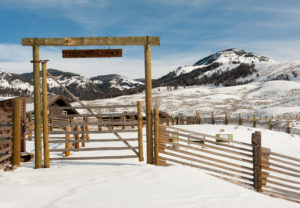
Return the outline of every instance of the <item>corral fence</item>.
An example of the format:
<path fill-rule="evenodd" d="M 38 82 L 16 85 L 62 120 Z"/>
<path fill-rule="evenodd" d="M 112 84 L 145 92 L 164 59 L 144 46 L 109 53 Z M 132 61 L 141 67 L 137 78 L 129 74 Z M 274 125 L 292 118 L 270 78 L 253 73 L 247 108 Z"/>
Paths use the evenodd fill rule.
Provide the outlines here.
<path fill-rule="evenodd" d="M 135 105 L 93 106 L 81 106 L 71 107 L 67 106 L 59 107 L 47 107 L 53 111 L 64 109 L 64 110 L 71 109 L 82 111 L 80 114 L 64 115 L 49 115 L 48 132 L 48 140 L 50 156 L 50 161 L 59 160 L 78 160 L 101 159 L 115 159 L 138 158 L 140 162 L 144 160 L 143 155 L 142 130 L 143 122 L 141 102 L 139 102 Z M 32 120 L 28 122 L 30 137 L 34 132 L 34 127 L 29 127 L 34 123 Z M 88 156 L 76 156 L 76 152 L 88 152 Z M 103 155 L 103 152 L 106 152 L 110 151 L 110 155 Z M 121 152 L 126 152 L 126 154 L 122 154 Z M 107 135 L 111 136 L 108 139 Z M 104 137 L 100 135 L 105 135 Z"/>
<path fill-rule="evenodd" d="M 11 168 L 16 168 L 20 166 L 21 148 L 21 108 L 20 99 L 15 99 L 13 107 L 13 112 L 0 112 L 0 170 L 5 170 Z"/>
<path fill-rule="evenodd" d="M 225 112 L 223 117 L 219 115 L 215 116 L 213 112 L 208 115 L 204 115 L 196 112 L 194 116 L 187 116 L 180 114 L 177 116 L 167 116 L 163 118 L 160 118 L 160 123 L 168 125 L 182 125 L 205 124 L 220 124 L 229 125 L 227 124 L 242 125 L 252 127 L 259 127 L 274 130 L 282 131 L 288 133 L 300 134 L 300 129 L 296 129 L 291 127 L 291 122 L 300 122 L 300 116 L 295 115 L 285 116 L 244 116 L 240 114 L 235 116 L 231 116 Z"/>
<path fill-rule="evenodd" d="M 271 196 L 283 198 L 292 201 L 300 203 L 300 159 L 273 152 L 269 149 L 261 146 L 261 132 L 256 132 L 252 134 L 252 142 L 250 143 L 232 140 L 231 138 L 224 138 L 187 130 L 165 125 L 159 123 L 158 111 L 155 110 L 154 132 L 155 144 L 155 165 L 167 166 L 175 164 L 179 164 L 201 169 L 211 175 L 225 180 L 263 193 Z"/>

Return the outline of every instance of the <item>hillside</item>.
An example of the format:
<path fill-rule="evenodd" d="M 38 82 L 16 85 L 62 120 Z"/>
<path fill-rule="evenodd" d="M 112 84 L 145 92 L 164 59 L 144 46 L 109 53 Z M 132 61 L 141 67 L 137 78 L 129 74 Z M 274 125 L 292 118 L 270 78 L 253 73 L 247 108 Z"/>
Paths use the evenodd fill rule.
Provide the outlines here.
<path fill-rule="evenodd" d="M 231 86 L 253 82 L 257 81 L 262 82 L 273 80 L 290 80 L 299 81 L 300 67 L 300 63 L 296 61 L 295 62 L 281 63 L 272 59 L 250 52 L 233 48 L 217 52 L 197 61 L 194 65 L 178 67 L 177 69 L 172 71 L 166 75 L 157 80 L 154 85 L 157 86 L 182 86 L 201 85 L 212 84 L 217 86 L 221 85 L 226 86 Z"/>

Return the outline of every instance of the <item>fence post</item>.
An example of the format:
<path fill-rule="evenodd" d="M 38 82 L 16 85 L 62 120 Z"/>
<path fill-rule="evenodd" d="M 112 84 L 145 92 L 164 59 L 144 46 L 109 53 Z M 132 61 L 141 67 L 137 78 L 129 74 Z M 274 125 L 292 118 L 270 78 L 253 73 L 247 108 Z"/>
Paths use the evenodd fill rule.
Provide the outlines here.
<path fill-rule="evenodd" d="M 197 124 L 201 124 L 201 117 L 200 112 L 197 112 Z"/>
<path fill-rule="evenodd" d="M 31 141 L 32 141 L 32 137 L 33 133 L 32 134 L 33 129 L 32 116 L 32 112 L 30 112 L 29 115 L 29 125 L 28 140 Z"/>
<path fill-rule="evenodd" d="M 12 164 L 13 168 L 21 167 L 20 166 L 20 148 L 21 130 L 21 112 L 20 99 L 16 99 L 14 102 L 13 111 L 13 145 L 12 160 Z"/>
<path fill-rule="evenodd" d="M 122 128 L 124 131 L 125 127 L 125 117 L 123 115 L 121 118 L 123 125 L 122 123 Z"/>
<path fill-rule="evenodd" d="M 213 111 L 211 114 L 211 124 L 215 124 L 214 113 Z"/>
<path fill-rule="evenodd" d="M 114 124 L 113 126 L 114 119 L 112 115 L 111 117 L 111 128 L 113 131 L 114 128 Z"/>
<path fill-rule="evenodd" d="M 155 113 L 154 120 L 154 131 L 155 147 L 155 165 L 158 166 L 159 164 L 159 130 L 158 132 L 159 124 L 159 111 L 158 109 L 154 109 L 154 115 Z"/>
<path fill-rule="evenodd" d="M 48 168 L 50 167 L 49 152 L 48 133 L 48 112 L 47 85 L 47 69 L 46 64 L 48 60 L 44 60 L 43 62 L 42 60 L 42 92 L 43 110 L 43 134 L 44 160 L 44 168 Z"/>
<path fill-rule="evenodd" d="M 98 131 L 101 132 L 102 130 L 102 124 L 98 124 Z M 98 119 L 98 123 L 101 123 L 102 121 L 102 117 L 101 115 Z"/>
<path fill-rule="evenodd" d="M 66 128 L 66 132 L 67 130 L 65 138 L 67 141 L 70 140 L 70 133 L 67 133 L 71 131 L 71 129 L 70 125 L 67 125 Z M 66 142 L 65 144 L 65 148 L 68 149 L 70 149 L 70 142 Z M 70 151 L 65 151 L 65 156 L 70 156 Z"/>
<path fill-rule="evenodd" d="M 252 142 L 253 158 L 253 162 L 254 180 L 254 189 L 258 192 L 262 192 L 262 156 L 261 137 L 261 132 L 256 131 L 255 133 L 252 133 Z"/>
<path fill-rule="evenodd" d="M 81 127 L 82 136 L 81 137 L 82 142 L 81 145 L 83 147 L 85 147 L 85 142 L 84 141 L 86 138 L 85 130 L 86 130 L 84 123 Z"/>
<path fill-rule="evenodd" d="M 239 112 L 238 123 L 240 125 L 242 125 L 242 118 L 240 113 Z"/>
<path fill-rule="evenodd" d="M 256 125 L 256 118 L 254 114 L 253 116 L 253 126 L 255 129 Z"/>
<path fill-rule="evenodd" d="M 290 121 L 288 120 L 287 122 L 286 133 L 290 134 L 291 133 L 290 128 Z"/>
<path fill-rule="evenodd" d="M 75 127 L 76 134 L 75 132 L 75 140 L 76 140 L 75 144 L 75 148 L 77 148 L 78 150 L 79 146 L 79 141 L 78 143 L 79 137 L 79 127 L 77 124 Z"/>
<path fill-rule="evenodd" d="M 269 130 L 272 130 L 272 119 L 270 117 L 269 122 Z"/>
<path fill-rule="evenodd" d="M 224 124 L 227 125 L 228 125 L 228 114 L 229 113 L 225 112 L 225 117 Z"/>
<path fill-rule="evenodd" d="M 50 127 L 49 131 L 51 131 L 49 132 L 53 131 L 53 118 L 51 116 L 49 119 Z"/>
<path fill-rule="evenodd" d="M 90 130 L 90 126 L 88 124 L 88 117 L 85 118 L 86 126 L 86 132 L 87 130 L 86 136 L 86 140 L 89 141 L 90 137 L 90 135 L 88 131 Z"/>
<path fill-rule="evenodd" d="M 142 106 L 141 101 L 139 101 L 137 102 L 138 118 L 138 137 L 139 153 L 139 160 L 140 162 L 144 161 L 143 154 L 143 140 L 142 133 L 143 123 L 142 110 Z"/>

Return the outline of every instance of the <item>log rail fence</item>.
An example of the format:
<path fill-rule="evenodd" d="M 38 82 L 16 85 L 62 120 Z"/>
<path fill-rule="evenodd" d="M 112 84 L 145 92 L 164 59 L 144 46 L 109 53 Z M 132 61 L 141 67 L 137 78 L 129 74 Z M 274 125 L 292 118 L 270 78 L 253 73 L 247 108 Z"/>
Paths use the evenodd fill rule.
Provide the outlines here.
<path fill-rule="evenodd" d="M 13 168 L 14 169 L 20 167 L 21 147 L 21 103 L 19 99 L 15 99 L 13 107 L 13 113 L 4 112 L 0 112 L 0 170 L 4 170 Z"/>
<path fill-rule="evenodd" d="M 167 166 L 177 164 L 198 168 L 211 175 L 225 180 L 271 196 L 281 198 L 295 202 L 300 203 L 300 159 L 292 157 L 287 155 L 276 153 L 267 148 L 261 146 L 261 133 L 257 131 L 252 134 L 251 143 L 244 142 L 226 139 L 221 139 L 218 137 L 198 132 L 186 130 L 163 124 L 159 121 L 158 110 L 154 110 L 154 118 L 155 164 L 162 166 Z"/>
<path fill-rule="evenodd" d="M 59 109 L 70 109 L 96 111 L 91 114 L 55 115 L 49 115 L 48 134 L 48 142 L 50 146 L 49 153 L 63 153 L 65 156 L 60 156 L 50 157 L 50 161 L 59 160 L 78 160 L 101 159 L 115 159 L 138 158 L 140 162 L 144 160 L 143 155 L 142 130 L 143 122 L 141 102 L 137 102 L 137 105 L 125 105 L 103 106 L 91 106 L 61 107 L 48 107 L 48 109 L 56 110 Z M 71 156 L 71 152 L 94 151 L 122 151 L 125 150 L 130 150 L 135 154 L 124 155 L 116 154 L 118 155 L 98 156 L 89 156 L 79 157 Z M 86 147 L 86 143 L 106 143 L 109 142 L 113 142 L 117 144 L 124 144 L 121 146 L 114 146 Z M 101 136 L 97 136 L 97 139 L 91 138 L 90 134 L 96 135 L 105 134 L 112 134 L 114 138 L 101 138 Z M 137 133 L 136 136 L 129 138 L 123 138 L 122 133 Z M 64 148 L 50 148 L 54 145 L 64 144 Z M 28 128 L 28 133 L 34 133 L 34 130 Z M 96 113 L 104 110 L 109 111 L 106 113 Z M 29 128 L 33 123 L 32 121 L 27 123 Z M 124 111 L 124 109 L 131 109 L 131 111 Z"/>
<path fill-rule="evenodd" d="M 205 124 L 222 124 L 229 125 L 227 124 L 244 125 L 254 127 L 258 127 L 266 128 L 272 130 L 272 129 L 277 130 L 284 131 L 287 133 L 291 133 L 300 134 L 300 130 L 292 129 L 290 124 L 294 121 L 300 121 L 300 116 L 295 115 L 285 116 L 254 116 L 256 115 L 250 116 L 243 116 L 240 114 L 234 117 L 229 115 L 226 111 L 223 116 L 215 116 L 214 111 L 209 115 L 204 116 L 199 113 L 201 112 L 196 112 L 194 116 L 184 116 L 182 113 L 177 116 L 170 116 L 166 118 L 160 118 L 160 124 L 166 124 L 167 126 L 172 125 L 182 125 Z"/>

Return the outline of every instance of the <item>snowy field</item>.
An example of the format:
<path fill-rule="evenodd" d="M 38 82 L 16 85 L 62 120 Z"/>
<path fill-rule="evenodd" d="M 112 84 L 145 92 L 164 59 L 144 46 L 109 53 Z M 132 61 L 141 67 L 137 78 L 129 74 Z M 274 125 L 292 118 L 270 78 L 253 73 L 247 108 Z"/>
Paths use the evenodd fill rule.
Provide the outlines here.
<path fill-rule="evenodd" d="M 193 86 L 184 88 L 180 87 L 176 90 L 168 91 L 166 87 L 154 88 L 153 91 L 153 107 L 158 108 L 162 111 L 166 112 L 171 115 L 176 116 L 180 113 L 187 116 L 194 116 L 197 111 L 200 112 L 202 117 L 210 117 L 211 112 L 214 112 L 216 117 L 220 116 L 224 117 L 225 112 L 228 112 L 229 117 L 237 119 L 239 112 L 245 118 L 249 116 L 252 117 L 253 115 L 260 116 L 281 116 L 300 115 L 300 83 L 293 81 L 269 81 L 267 82 L 255 82 L 248 84 L 230 87 L 200 86 Z M 89 101 L 85 101 L 85 105 L 103 105 L 134 104 L 138 101 L 144 102 L 145 98 L 144 92 L 138 94 L 122 96 L 114 98 Z M 300 129 L 300 121 L 291 123 L 291 126 Z M 75 106 L 80 104 L 74 103 Z"/>
<path fill-rule="evenodd" d="M 86 207 L 159 207 L 163 208 L 170 207 L 218 207 L 222 208 L 270 207 L 274 208 L 299 207 L 299 204 L 267 196 L 210 176 L 197 169 L 178 165 L 169 167 L 158 167 L 138 162 L 138 159 L 127 159 L 123 160 L 104 160 L 51 162 L 51 169 L 33 169 L 34 163 L 30 162 L 22 165 L 22 167 L 12 172 L 0 172 L 0 208 L 27 207 L 33 208 Z M 251 133 L 258 130 L 262 131 L 262 145 L 270 148 L 275 152 L 286 154 L 295 157 L 300 157 L 300 137 L 278 132 L 253 128 L 218 125 L 195 125 L 178 127 L 213 135 L 220 132 L 233 134 L 234 140 L 251 142 Z M 33 142 L 28 142 L 27 149 L 33 152 Z M 74 156 L 93 153 L 75 152 Z M 111 138 L 111 135 L 104 135 L 100 138 Z M 88 148 L 93 144 L 87 144 Z M 137 135 L 127 135 L 132 137 Z"/>

